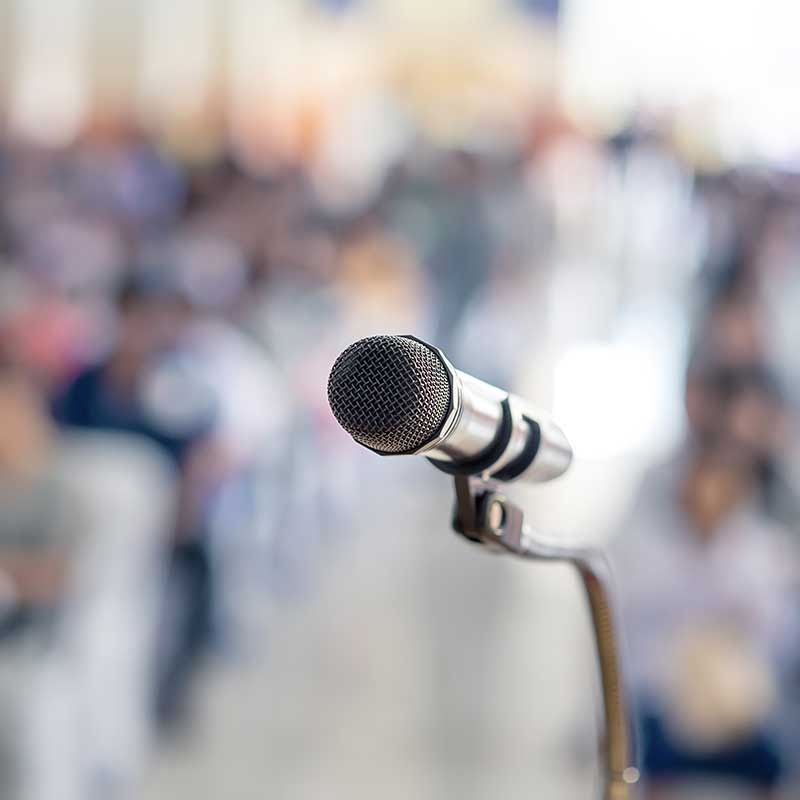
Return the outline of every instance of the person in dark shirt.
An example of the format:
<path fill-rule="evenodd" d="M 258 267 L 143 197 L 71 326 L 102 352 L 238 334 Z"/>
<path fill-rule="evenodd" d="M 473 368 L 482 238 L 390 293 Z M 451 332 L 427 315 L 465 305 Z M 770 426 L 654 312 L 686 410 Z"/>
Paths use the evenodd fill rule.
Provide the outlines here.
<path fill-rule="evenodd" d="M 179 465 L 183 463 L 193 443 L 202 437 L 210 425 L 210 412 L 182 425 L 171 425 L 159 416 L 158 410 L 149 407 L 143 394 L 149 369 L 154 366 L 156 359 L 173 345 L 187 313 L 179 300 L 131 285 L 122 290 L 118 303 L 119 317 L 117 341 L 107 361 L 88 368 L 76 377 L 57 400 L 55 406 L 55 417 L 62 424 L 81 428 L 122 431 L 141 435 L 159 445 Z"/>
<path fill-rule="evenodd" d="M 204 514 L 208 496 L 213 490 L 213 477 L 209 478 L 207 465 L 214 462 L 213 441 L 214 401 L 208 392 L 186 380 L 180 369 L 180 339 L 192 317 L 191 308 L 174 292 L 160 291 L 132 283 L 123 289 L 118 300 L 118 326 L 116 342 L 107 360 L 80 373 L 55 402 L 54 415 L 60 424 L 71 427 L 137 434 L 159 446 L 176 465 L 179 475 L 177 511 L 172 529 L 164 532 L 172 553 L 163 615 L 158 671 L 160 677 L 155 705 L 158 721 L 167 726 L 179 720 L 186 701 L 189 677 L 211 638 L 213 578 L 205 531 L 206 521 Z"/>

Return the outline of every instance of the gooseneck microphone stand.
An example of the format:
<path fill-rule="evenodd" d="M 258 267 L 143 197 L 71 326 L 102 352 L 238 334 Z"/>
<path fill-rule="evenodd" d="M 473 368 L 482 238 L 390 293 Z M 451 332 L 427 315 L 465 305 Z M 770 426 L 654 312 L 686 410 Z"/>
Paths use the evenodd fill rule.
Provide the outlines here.
<path fill-rule="evenodd" d="M 527 559 L 567 562 L 576 568 L 581 577 L 591 612 L 601 679 L 605 724 L 601 747 L 604 770 L 604 800 L 633 800 L 640 775 L 634 764 L 634 740 L 622 671 L 619 641 L 611 597 L 609 568 L 604 556 L 597 550 L 555 546 L 537 539 L 525 523 L 522 510 L 503 495 L 491 481 L 464 475 L 455 475 L 456 500 L 453 524 L 455 530 L 470 541 L 479 543 L 498 551 L 506 551 Z"/>
<path fill-rule="evenodd" d="M 579 570 L 591 609 L 601 675 L 606 734 L 602 738 L 605 800 L 631 800 L 639 775 L 633 760 L 633 743 L 612 604 L 608 567 L 600 552 L 552 545 L 535 536 L 524 523 L 522 511 L 499 491 L 497 481 L 527 480 L 539 483 L 559 476 L 568 468 L 573 453 L 561 429 L 525 401 L 455 369 L 440 350 L 411 336 L 374 336 L 352 344 L 336 359 L 328 381 L 328 397 L 335 417 L 359 444 L 385 456 L 424 454 L 439 469 L 455 477 L 456 505 L 453 523 L 455 530 L 471 541 L 532 560 L 555 560 L 569 563 Z"/>

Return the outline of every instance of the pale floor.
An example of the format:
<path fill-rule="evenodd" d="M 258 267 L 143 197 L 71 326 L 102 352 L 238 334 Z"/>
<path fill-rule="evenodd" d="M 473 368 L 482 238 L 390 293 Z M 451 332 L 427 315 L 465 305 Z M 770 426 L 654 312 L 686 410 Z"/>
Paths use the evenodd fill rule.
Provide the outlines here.
<path fill-rule="evenodd" d="M 449 532 L 450 488 L 440 475 L 387 497 L 368 476 L 360 495 L 365 507 L 359 524 L 346 536 L 319 544 L 314 592 L 307 599 L 283 606 L 243 600 L 242 623 L 255 645 L 209 668 L 200 686 L 190 732 L 157 753 L 142 800 L 375 800 L 594 800 L 601 797 L 594 754 L 599 715 L 591 636 L 579 582 L 566 567 L 521 562 L 486 552 Z M 680 800 L 720 800 L 718 790 L 681 793 Z M 740 800 L 726 790 L 724 800 Z"/>
<path fill-rule="evenodd" d="M 436 800 L 443 798 L 513 800 L 534 797 L 582 800 L 596 796 L 592 743 L 597 724 L 589 634 L 578 584 L 562 567 L 522 563 L 487 553 L 449 532 L 450 498 L 446 483 L 424 499 L 395 502 L 389 519 L 378 525 L 379 500 L 354 534 L 326 552 L 314 595 L 302 604 L 251 614 L 251 629 L 261 628 L 261 647 L 231 662 L 213 667 L 206 676 L 191 734 L 158 753 L 144 796 L 146 800 L 326 800 L 331 797 Z"/>

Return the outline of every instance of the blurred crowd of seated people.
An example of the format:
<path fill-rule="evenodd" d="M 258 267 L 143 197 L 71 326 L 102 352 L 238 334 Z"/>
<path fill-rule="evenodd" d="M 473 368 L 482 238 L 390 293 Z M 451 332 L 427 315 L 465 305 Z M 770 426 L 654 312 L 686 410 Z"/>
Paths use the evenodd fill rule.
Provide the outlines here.
<path fill-rule="evenodd" d="M 656 792 L 673 778 L 702 772 L 747 780 L 767 792 L 781 784 L 791 767 L 782 744 L 792 731 L 773 713 L 791 674 L 797 560 L 788 543 L 800 519 L 782 449 L 791 440 L 791 399 L 769 367 L 787 334 L 768 341 L 765 314 L 791 331 L 791 218 L 768 186 L 754 202 L 733 177 L 703 182 L 665 146 L 647 139 L 592 141 L 558 123 L 538 126 L 529 140 L 494 150 L 437 147 L 419 137 L 385 173 L 373 194 L 350 203 L 327 203 L 314 170 L 299 162 L 249 169 L 233 148 L 201 161 L 178 157 L 133 125 L 104 121 L 64 148 L 50 149 L 19 139 L 0 139 L 0 707 L 14 719 L 0 738 L 0 796 L 35 800 L 134 797 L 153 730 L 173 731 L 190 717 L 192 679 L 208 651 L 231 637 L 224 575 L 248 570 L 280 597 L 296 597 L 312 580 L 315 536 L 347 519 L 357 458 L 328 413 L 324 390 L 328 369 L 343 345 L 370 332 L 411 332 L 430 338 L 484 378 L 505 384 L 525 357 L 529 331 L 547 323 L 546 282 L 564 264 L 572 266 L 609 238 L 595 211 L 610 204 L 601 179 L 640 145 L 663 155 L 656 179 L 648 161 L 645 198 L 670 196 L 678 229 L 687 224 L 684 206 L 705 219 L 703 287 L 712 287 L 686 382 L 691 437 L 678 457 L 647 477 L 620 557 L 634 563 L 622 569 L 646 747 L 646 770 Z M 663 241 L 651 249 L 656 269 L 665 266 Z M 679 279 L 665 273 L 647 279 L 671 286 Z M 503 343 L 487 354 L 485 340 Z"/>
<path fill-rule="evenodd" d="M 635 691 L 647 798 L 671 798 L 693 788 L 703 797 L 720 797 L 746 790 L 746 797 L 770 798 L 792 796 L 797 792 L 800 629 L 800 564 L 797 539 L 800 503 L 791 474 L 794 466 L 793 362 L 780 358 L 775 316 L 781 314 L 775 286 L 791 287 L 798 232 L 789 215 L 796 201 L 786 187 L 740 175 L 698 180 L 698 192 L 709 211 L 709 247 L 698 278 L 698 303 L 685 386 L 688 437 L 671 459 L 645 474 L 623 536 L 614 544 Z"/>
<path fill-rule="evenodd" d="M 0 753 L 0 794 L 5 798 L 76 800 L 135 796 L 154 735 L 184 731 L 191 718 L 193 680 L 209 651 L 236 645 L 229 575 L 262 582 L 269 593 L 285 599 L 306 591 L 313 576 L 315 544 L 321 535 L 344 528 L 351 489 L 351 452 L 328 412 L 324 389 L 329 366 L 345 343 L 368 332 L 399 330 L 452 336 L 471 298 L 478 294 L 492 267 L 490 219 L 482 204 L 483 164 L 469 152 L 438 153 L 435 176 L 415 165 L 386 176 L 385 189 L 365 205 L 343 209 L 325 206 L 302 164 L 285 164 L 261 171 L 247 170 L 229 151 L 199 163 L 172 154 L 131 124 L 104 121 L 64 148 L 51 148 L 11 137 L 0 139 L 0 514 L 0 705 L 6 713 Z M 439 320 L 430 316 L 432 286 L 448 299 Z M 460 262 L 469 262 L 469 280 L 461 280 Z"/>

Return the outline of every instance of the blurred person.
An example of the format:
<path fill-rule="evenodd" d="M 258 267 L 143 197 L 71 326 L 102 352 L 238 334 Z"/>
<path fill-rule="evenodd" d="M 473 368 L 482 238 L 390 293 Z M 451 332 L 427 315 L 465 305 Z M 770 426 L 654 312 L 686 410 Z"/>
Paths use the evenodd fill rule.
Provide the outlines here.
<path fill-rule="evenodd" d="M 161 229 L 175 221 L 182 208 L 186 195 L 185 178 L 179 165 L 161 149 L 153 138 L 148 136 L 131 121 L 121 118 L 96 118 L 73 148 L 67 172 L 72 192 L 86 210 L 112 214 L 135 230 Z"/>
<path fill-rule="evenodd" d="M 531 176 L 524 177 L 524 164 L 516 148 L 507 147 L 487 162 L 486 206 L 491 226 L 493 246 L 493 266 L 485 287 L 469 304 L 453 336 L 456 343 L 450 357 L 463 365 L 463 369 L 495 385 L 513 386 L 519 378 L 518 370 L 531 355 L 532 342 L 542 341 L 546 333 L 548 316 L 547 305 L 549 274 L 545 267 L 548 249 L 548 226 L 545 212 L 538 203 Z M 491 349 L 484 347 L 487 340 L 495 343 Z"/>
<path fill-rule="evenodd" d="M 756 367 L 742 372 L 737 376 L 737 384 L 723 415 L 726 440 L 754 464 L 759 484 L 759 504 L 765 515 L 787 529 L 797 542 L 800 535 L 800 495 L 793 470 L 792 431 L 793 419 L 782 388 L 770 370 Z M 793 659 L 787 666 L 786 681 L 782 691 L 780 720 L 784 730 L 784 737 L 792 751 L 796 751 L 800 736 L 800 653 L 795 653 Z M 800 580 L 796 580 L 793 602 L 794 635 L 800 628 Z M 794 553 L 790 563 L 796 577 L 800 576 L 800 557 Z M 790 766 L 796 774 L 800 770 L 800 761 L 794 752 Z"/>
<path fill-rule="evenodd" d="M 792 456 L 788 446 L 791 440 L 792 416 L 782 388 L 772 370 L 762 366 L 755 366 L 745 370 L 739 370 L 727 379 L 733 384 L 729 389 L 729 398 L 723 410 L 722 421 L 726 441 L 754 465 L 760 486 L 759 501 L 767 515 L 797 535 L 800 531 L 800 495 L 793 483 L 786 461 Z"/>
<path fill-rule="evenodd" d="M 796 345 L 800 331 L 796 310 L 800 291 L 796 261 L 800 240 L 800 227 L 797 214 L 799 202 L 794 176 L 777 171 L 771 178 L 773 193 L 761 234 L 754 243 L 753 280 L 763 312 L 767 343 L 772 361 L 794 403 L 800 398 L 800 364 L 796 356 Z"/>
<path fill-rule="evenodd" d="M 238 301 L 246 286 L 246 270 L 235 257 L 235 249 L 214 235 L 178 230 L 167 251 L 175 257 L 173 268 L 140 270 L 121 294 L 118 338 L 107 361 L 82 373 L 57 403 L 57 417 L 68 425 L 135 432 L 153 441 L 169 455 L 181 474 L 177 517 L 163 534 L 171 549 L 169 580 L 162 621 L 157 716 L 166 728 L 181 722 L 188 707 L 191 679 L 211 645 L 230 635 L 231 609 L 224 598 L 237 588 L 224 584 L 223 576 L 238 559 L 255 557 L 253 539 L 259 526 L 268 527 L 281 509 L 258 507 L 255 480 L 271 480 L 278 455 L 285 456 L 289 409 L 282 379 L 259 344 L 225 317 L 236 318 Z"/>
<path fill-rule="evenodd" d="M 352 504 L 356 493 L 353 466 L 356 457 L 330 414 L 324 389 L 332 361 L 352 338 L 374 331 L 375 318 L 382 312 L 396 312 L 399 324 L 411 315 L 407 255 L 380 227 L 355 223 L 341 234 L 333 221 L 322 219 L 311 204 L 295 220 L 291 227 L 271 242 L 267 251 L 269 267 L 252 286 L 243 323 L 273 360 L 285 394 L 283 450 L 275 447 L 275 441 L 265 448 L 257 466 L 261 476 L 256 493 L 257 504 L 263 509 L 259 526 L 265 580 L 271 594 L 281 600 L 307 596 L 313 585 L 321 544 L 351 529 Z M 307 204 L 310 198 L 295 198 L 294 203 Z M 290 191 L 303 193 L 302 183 Z"/>
<path fill-rule="evenodd" d="M 681 292 L 691 271 L 695 268 L 704 244 L 704 218 L 692 192 L 693 176 L 689 167 L 677 152 L 674 141 L 674 122 L 667 114 L 640 111 L 631 125 L 607 143 L 617 160 L 616 181 L 607 176 L 606 202 L 610 205 L 612 229 L 616 234 L 612 246 L 622 268 L 619 280 L 628 287 L 629 292 L 657 291 L 666 293 Z"/>
<path fill-rule="evenodd" d="M 700 351 L 694 355 L 687 371 L 685 391 L 685 403 L 691 440 L 699 445 L 726 444 L 757 467 L 780 452 L 786 438 L 790 424 L 789 414 L 778 379 L 772 370 L 758 363 L 740 367 L 729 367 Z"/>
<path fill-rule="evenodd" d="M 125 431 L 141 435 L 154 441 L 179 465 L 184 462 L 192 445 L 207 430 L 213 413 L 207 397 L 189 398 L 192 402 L 180 410 L 185 419 L 180 421 L 170 420 L 164 413 L 160 416 L 145 404 L 144 386 L 147 375 L 159 356 L 174 346 L 191 310 L 180 299 L 165 292 L 151 291 L 138 285 L 134 279 L 122 288 L 117 301 L 118 313 L 116 336 L 111 352 L 105 360 L 86 369 L 72 381 L 55 403 L 56 418 L 62 423 L 83 428 Z"/>
<path fill-rule="evenodd" d="M 302 364 L 306 355 L 325 343 L 327 334 L 344 322 L 341 301 L 335 290 L 335 276 L 339 266 L 338 243 L 332 228 L 313 216 L 309 208 L 293 225 L 292 229 L 271 235 L 263 253 L 266 262 L 246 290 L 248 300 L 242 314 L 242 323 L 272 355 L 292 383 L 297 378 L 307 382 Z M 331 345 L 330 353 L 335 354 L 335 346 Z"/>
<path fill-rule="evenodd" d="M 467 371 L 494 385 L 503 386 L 514 386 L 520 378 L 519 369 L 530 365 L 534 348 L 531 343 L 541 340 L 542 314 L 531 313 L 536 307 L 539 287 L 534 276 L 530 276 L 521 269 L 505 268 L 494 273 L 482 295 L 473 302 L 456 332 L 458 344 L 450 356 Z M 492 343 L 491 349 L 486 347 L 487 341 Z"/>
<path fill-rule="evenodd" d="M 189 678 L 211 635 L 212 597 L 211 565 L 203 537 L 205 499 L 218 478 L 215 472 L 217 467 L 208 435 L 216 412 L 214 396 L 208 385 L 196 380 L 193 372 L 181 373 L 181 364 L 165 374 L 159 367 L 170 352 L 174 351 L 192 312 L 180 297 L 161 291 L 150 291 L 132 281 L 120 291 L 117 338 L 107 360 L 80 373 L 55 402 L 56 419 L 64 425 L 83 429 L 134 433 L 154 443 L 173 463 L 180 473 L 177 518 L 161 533 L 172 550 L 168 594 L 163 617 L 160 678 L 156 708 L 158 718 L 166 725 L 178 720 L 186 701 Z"/>
<path fill-rule="evenodd" d="M 151 383 L 153 397 L 163 391 L 159 405 L 181 406 L 185 392 L 211 392 L 215 411 L 214 420 L 201 445 L 194 447 L 186 469 L 196 496 L 189 505 L 195 509 L 194 538 L 206 548 L 211 567 L 214 641 L 231 642 L 237 634 L 236 594 L 241 591 L 244 571 L 256 578 L 259 571 L 252 563 L 265 561 L 264 544 L 282 533 L 286 510 L 296 495 L 291 465 L 295 441 L 291 438 L 298 414 L 286 375 L 264 345 L 243 326 L 247 318 L 237 311 L 228 318 L 223 309 L 198 309 L 183 331 L 174 353 L 160 364 Z M 292 528 L 286 538 L 301 540 L 304 533 Z M 204 278 L 192 271 L 203 286 Z"/>
<path fill-rule="evenodd" d="M 340 268 L 335 287 L 336 294 L 342 306 L 342 312 L 354 338 L 385 331 L 419 331 L 423 322 L 421 300 L 427 293 L 420 267 L 412 251 L 402 239 L 391 232 L 375 214 L 366 212 L 353 221 L 343 237 L 339 256 Z"/>
<path fill-rule="evenodd" d="M 435 221 L 432 245 L 426 263 L 434 289 L 433 304 L 436 321 L 433 342 L 447 352 L 455 343 L 454 334 L 469 305 L 485 287 L 493 266 L 493 245 L 490 223 L 484 197 L 479 156 L 464 149 L 445 154 L 439 177 L 439 187 L 432 211 Z"/>
<path fill-rule="evenodd" d="M 535 138 L 528 170 L 531 183 L 539 198 L 550 227 L 551 249 L 561 262 L 585 258 L 587 252 L 592 253 L 592 262 L 596 261 L 597 253 L 605 255 L 613 239 L 609 214 L 615 207 L 609 203 L 609 177 L 612 173 L 611 154 L 597 142 L 593 141 L 579 131 L 560 114 L 547 115 L 541 122 Z"/>
<path fill-rule="evenodd" d="M 0 738 L 0 794 L 9 800 L 73 800 L 134 797 L 150 745 L 149 700 L 152 690 L 156 611 L 163 586 L 161 528 L 170 515 L 172 473 L 163 456 L 134 438 L 91 435 L 61 436 L 52 427 L 46 401 L 34 383 L 17 368 L 0 367 L 0 410 L 4 423 L 0 437 L 0 699 L 4 732 Z"/>
<path fill-rule="evenodd" d="M 745 273 L 741 275 L 735 273 L 724 277 L 714 292 L 707 317 L 703 320 L 698 337 L 703 343 L 704 349 L 715 357 L 716 361 L 730 368 L 743 367 L 764 363 L 767 359 L 767 348 L 765 322 L 757 292 Z"/>
<path fill-rule="evenodd" d="M 644 743 L 643 765 L 652 798 L 661 798 L 675 782 L 691 778 L 736 781 L 767 797 L 775 796 L 786 771 L 774 721 L 781 668 L 788 661 L 793 644 L 789 635 L 793 600 L 790 567 L 796 557 L 783 531 L 771 524 L 757 507 L 758 481 L 754 462 L 728 447 L 714 443 L 693 448 L 668 471 L 659 472 L 660 482 L 638 497 L 626 535 L 617 545 L 615 554 Z"/>
<path fill-rule="evenodd" d="M 689 446 L 695 443 L 700 446 L 717 442 L 722 428 L 722 408 L 725 401 L 724 380 L 703 354 L 696 353 L 690 361 L 686 376 L 684 401 L 689 433 Z"/>
<path fill-rule="evenodd" d="M 101 331 L 84 309 L 62 293 L 42 285 L 19 265 L 12 265 L 0 273 L 0 344 L 7 360 L 25 367 L 45 389 L 49 395 L 58 394 L 86 363 L 94 347 L 103 347 L 103 337 L 98 335 Z"/>
<path fill-rule="evenodd" d="M 82 209 L 70 209 L 51 218 L 40 220 L 22 236 L 19 243 L 20 259 L 31 276 L 36 278 L 43 289 L 48 289 L 52 292 L 59 291 L 66 297 L 89 300 L 110 295 L 122 280 L 125 270 L 126 242 L 121 230 L 121 219 L 95 212 L 89 213 Z"/>
<path fill-rule="evenodd" d="M 791 470 L 792 415 L 781 374 L 787 371 L 774 359 L 769 336 L 768 306 L 764 302 L 759 288 L 753 260 L 740 251 L 712 279 L 709 304 L 695 334 L 699 343 L 687 380 L 687 410 L 692 433 L 703 441 L 713 438 L 726 441 L 754 464 L 761 483 L 761 500 L 767 512 L 779 522 L 796 530 L 800 520 L 800 497 L 790 478 Z"/>

